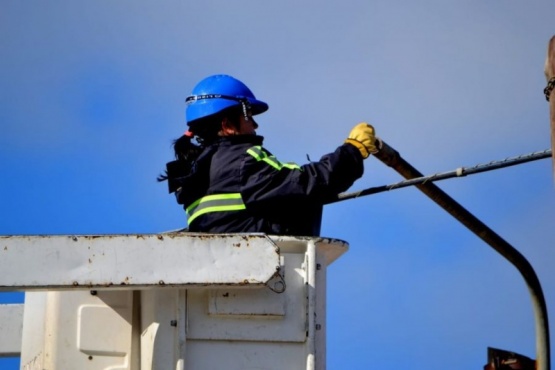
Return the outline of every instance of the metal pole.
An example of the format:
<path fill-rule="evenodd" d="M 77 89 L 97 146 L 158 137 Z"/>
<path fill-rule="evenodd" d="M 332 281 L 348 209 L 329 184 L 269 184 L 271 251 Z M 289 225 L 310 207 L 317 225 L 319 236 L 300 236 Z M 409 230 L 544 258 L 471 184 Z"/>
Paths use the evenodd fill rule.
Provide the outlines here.
<path fill-rule="evenodd" d="M 533 268 L 522 254 L 452 198 L 431 182 L 415 185 L 420 190 L 504 257 L 516 267 L 523 277 L 528 287 L 530 293 L 535 315 L 536 339 L 536 370 L 550 370 L 550 351 L 548 318 L 545 300 L 539 280 Z M 402 158 L 399 153 L 384 142 L 381 150 L 375 156 L 381 161 L 398 172 L 407 180 L 424 176 Z"/>
<path fill-rule="evenodd" d="M 328 204 L 372 194 L 374 194 L 429 182 L 439 181 L 455 177 L 461 177 L 507 167 L 532 161 L 551 157 L 552 149 L 547 149 L 543 151 L 532 153 L 499 161 L 493 161 L 487 164 L 481 164 L 470 167 L 461 167 L 455 170 L 426 176 L 418 177 L 392 184 L 373 187 L 354 192 L 339 194 L 336 199 L 329 201 Z"/>
<path fill-rule="evenodd" d="M 552 36 L 548 44 L 547 53 L 545 64 L 544 72 L 548 83 L 555 77 L 555 36 Z M 548 99 L 550 108 L 550 121 L 551 143 L 553 152 L 555 152 L 555 92 L 554 94 L 555 88 L 545 97 Z M 554 155 L 552 163 L 553 173 L 555 177 L 555 153 Z"/>

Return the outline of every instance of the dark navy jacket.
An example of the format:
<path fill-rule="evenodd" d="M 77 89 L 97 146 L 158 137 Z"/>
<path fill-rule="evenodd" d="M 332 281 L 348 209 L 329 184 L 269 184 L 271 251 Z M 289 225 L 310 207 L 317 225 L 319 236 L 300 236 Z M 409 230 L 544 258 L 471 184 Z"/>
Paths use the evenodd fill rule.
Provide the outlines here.
<path fill-rule="evenodd" d="M 189 231 L 217 233 L 256 232 L 285 235 L 313 235 L 315 218 L 319 219 L 323 204 L 339 193 L 348 189 L 363 173 L 363 159 L 358 149 L 349 144 L 341 145 L 335 152 L 325 155 L 318 161 L 301 166 L 280 162 L 269 152 L 261 147 L 263 138 L 255 135 L 239 135 L 224 137 L 206 148 L 197 160 L 189 176 L 177 179 L 181 188 L 176 193 L 178 203 L 183 204 L 188 216 L 189 224 Z"/>

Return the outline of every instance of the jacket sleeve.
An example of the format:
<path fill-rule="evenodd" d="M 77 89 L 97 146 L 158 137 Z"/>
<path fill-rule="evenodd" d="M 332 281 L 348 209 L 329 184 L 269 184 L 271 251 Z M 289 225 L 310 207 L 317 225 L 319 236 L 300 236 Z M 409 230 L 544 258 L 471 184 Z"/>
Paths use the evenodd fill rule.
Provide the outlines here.
<path fill-rule="evenodd" d="M 349 144 L 344 144 L 331 153 L 323 156 L 319 161 L 300 166 L 281 163 L 265 149 L 259 147 L 255 147 L 247 152 L 241 167 L 241 193 L 245 204 L 253 209 L 269 206 L 276 203 L 283 206 L 283 202 L 307 201 L 323 204 L 328 199 L 349 188 L 363 173 L 363 159 L 358 149 Z"/>

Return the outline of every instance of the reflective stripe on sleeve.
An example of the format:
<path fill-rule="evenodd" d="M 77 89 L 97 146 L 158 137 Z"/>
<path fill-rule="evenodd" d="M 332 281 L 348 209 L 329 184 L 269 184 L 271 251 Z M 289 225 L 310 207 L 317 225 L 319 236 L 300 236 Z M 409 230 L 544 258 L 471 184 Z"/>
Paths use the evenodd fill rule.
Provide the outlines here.
<path fill-rule="evenodd" d="M 247 150 L 247 153 L 253 157 L 258 161 L 263 161 L 279 171 L 283 168 L 287 168 L 293 170 L 302 170 L 300 166 L 294 163 L 281 163 L 276 157 L 272 155 L 270 156 L 263 150 L 261 146 L 255 146 Z"/>
<path fill-rule="evenodd" d="M 229 211 L 245 210 L 246 208 L 240 193 L 230 193 L 228 194 L 220 194 L 208 195 L 201 198 L 192 203 L 191 205 L 186 208 L 186 213 L 188 217 L 188 223 L 190 223 L 199 216 L 207 213 Z"/>

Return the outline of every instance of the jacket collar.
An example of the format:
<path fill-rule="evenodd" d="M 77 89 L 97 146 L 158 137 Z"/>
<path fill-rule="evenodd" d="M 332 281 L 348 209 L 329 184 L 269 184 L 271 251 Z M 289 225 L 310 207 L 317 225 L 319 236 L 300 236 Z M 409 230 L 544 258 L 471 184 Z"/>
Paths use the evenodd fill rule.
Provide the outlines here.
<path fill-rule="evenodd" d="M 228 136 L 222 137 L 217 140 L 215 144 L 219 146 L 225 146 L 239 144 L 243 144 L 262 145 L 264 137 L 256 135 L 235 135 L 233 136 Z"/>

